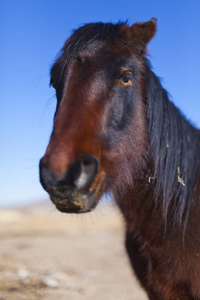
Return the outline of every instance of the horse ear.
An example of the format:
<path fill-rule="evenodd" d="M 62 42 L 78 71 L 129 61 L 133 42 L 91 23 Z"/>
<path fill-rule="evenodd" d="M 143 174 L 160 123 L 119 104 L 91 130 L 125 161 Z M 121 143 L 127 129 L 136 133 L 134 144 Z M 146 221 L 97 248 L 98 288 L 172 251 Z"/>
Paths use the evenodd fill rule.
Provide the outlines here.
<path fill-rule="evenodd" d="M 124 37 L 126 41 L 130 44 L 141 54 L 145 54 L 146 52 L 146 46 L 149 41 L 153 38 L 156 32 L 157 23 L 157 19 L 153 17 L 150 21 L 146 22 L 135 23 L 130 27 L 126 25 L 122 25 L 121 28 Z"/>

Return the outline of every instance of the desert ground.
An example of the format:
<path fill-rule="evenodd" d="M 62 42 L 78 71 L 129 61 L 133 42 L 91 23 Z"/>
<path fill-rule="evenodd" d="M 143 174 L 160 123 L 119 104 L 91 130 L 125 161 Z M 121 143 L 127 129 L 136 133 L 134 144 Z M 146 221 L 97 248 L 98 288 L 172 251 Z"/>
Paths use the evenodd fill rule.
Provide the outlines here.
<path fill-rule="evenodd" d="M 124 246 L 124 226 L 122 217 L 116 207 L 112 204 L 101 204 L 92 213 L 80 215 L 70 215 L 59 213 L 49 201 L 45 201 L 34 205 L 13 209 L 0 209 L 0 300 L 83 300 L 148 300 L 134 277 Z"/>

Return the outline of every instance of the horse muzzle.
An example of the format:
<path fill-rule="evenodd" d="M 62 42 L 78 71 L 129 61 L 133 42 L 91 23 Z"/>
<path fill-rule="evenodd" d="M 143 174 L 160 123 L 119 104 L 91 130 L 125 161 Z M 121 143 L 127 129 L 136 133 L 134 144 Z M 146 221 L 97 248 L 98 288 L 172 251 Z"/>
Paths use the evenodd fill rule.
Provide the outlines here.
<path fill-rule="evenodd" d="M 69 166 L 67 171 L 62 178 L 58 177 L 53 171 L 49 169 L 46 163 L 41 158 L 39 167 L 40 169 L 40 181 L 44 189 L 48 192 L 50 197 L 52 201 L 61 212 L 72 213 L 82 213 L 91 211 L 95 208 L 102 194 L 104 186 L 104 173 L 99 171 L 99 161 L 95 156 L 91 155 L 82 156 L 78 161 Z"/>

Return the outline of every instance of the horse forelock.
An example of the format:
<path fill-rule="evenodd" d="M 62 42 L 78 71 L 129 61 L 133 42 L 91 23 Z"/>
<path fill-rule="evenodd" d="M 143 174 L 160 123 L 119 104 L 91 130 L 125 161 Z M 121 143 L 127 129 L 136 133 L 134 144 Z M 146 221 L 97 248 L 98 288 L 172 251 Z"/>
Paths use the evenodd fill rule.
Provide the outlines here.
<path fill-rule="evenodd" d="M 52 73 L 56 73 L 56 76 L 59 77 L 59 81 L 62 78 L 63 72 L 66 66 L 71 60 L 77 56 L 79 52 L 86 48 L 89 44 L 95 41 L 106 40 L 119 40 L 126 44 L 126 42 L 119 28 L 127 23 L 125 22 L 118 22 L 117 24 L 97 22 L 98 23 L 89 23 L 73 31 L 73 33 L 70 37 L 65 43 L 59 54 L 57 59 L 51 70 Z"/>

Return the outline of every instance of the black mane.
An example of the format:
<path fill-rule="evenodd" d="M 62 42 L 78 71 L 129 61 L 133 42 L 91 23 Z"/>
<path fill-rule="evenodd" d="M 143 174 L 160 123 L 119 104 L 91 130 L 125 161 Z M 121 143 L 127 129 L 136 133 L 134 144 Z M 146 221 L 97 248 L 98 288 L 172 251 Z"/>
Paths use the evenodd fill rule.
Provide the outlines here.
<path fill-rule="evenodd" d="M 149 129 L 150 141 L 154 156 L 154 174 L 152 175 L 155 179 L 155 186 L 156 200 L 161 197 L 163 200 L 163 209 L 165 221 L 167 219 L 169 206 L 173 205 L 173 222 L 181 225 L 183 220 L 186 221 L 190 205 L 194 199 L 195 188 L 196 188 L 195 184 L 198 180 L 200 176 L 200 131 L 193 127 L 185 118 L 169 99 L 167 92 L 162 87 L 158 78 L 147 65 L 147 76 L 146 80 L 147 88 L 147 110 Z"/>

